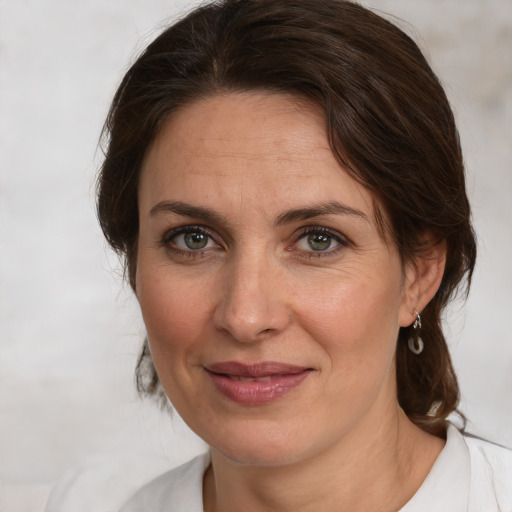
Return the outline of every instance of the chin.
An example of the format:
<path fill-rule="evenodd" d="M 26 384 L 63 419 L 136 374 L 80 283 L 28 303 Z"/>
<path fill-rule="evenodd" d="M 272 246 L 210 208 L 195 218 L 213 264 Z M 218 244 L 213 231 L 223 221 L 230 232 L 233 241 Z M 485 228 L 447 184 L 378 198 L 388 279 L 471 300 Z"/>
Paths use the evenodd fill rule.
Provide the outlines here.
<path fill-rule="evenodd" d="M 262 442 L 253 446 L 243 442 L 240 446 L 217 447 L 212 447 L 212 450 L 216 451 L 224 457 L 234 463 L 244 466 L 267 467 L 276 467 L 288 465 L 297 462 L 301 459 L 297 451 L 292 449 L 288 450 L 282 446 L 279 447 Z"/>
<path fill-rule="evenodd" d="M 299 461 L 306 457 L 304 449 L 307 444 L 307 440 L 302 438 L 295 432 L 291 432 L 283 427 L 276 430 L 276 425 L 257 425 L 253 423 L 247 428 L 240 427 L 235 430 L 225 430 L 222 439 L 211 439 L 207 441 L 213 451 L 218 453 L 234 463 L 246 466 L 273 467 L 288 465 Z"/>

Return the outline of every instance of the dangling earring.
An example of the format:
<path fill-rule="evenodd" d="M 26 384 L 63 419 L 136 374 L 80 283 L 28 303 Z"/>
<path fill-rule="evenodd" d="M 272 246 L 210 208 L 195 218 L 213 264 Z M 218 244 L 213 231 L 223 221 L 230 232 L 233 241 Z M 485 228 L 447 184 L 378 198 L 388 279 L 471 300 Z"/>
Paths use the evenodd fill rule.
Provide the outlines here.
<path fill-rule="evenodd" d="M 414 334 L 411 338 L 408 339 L 408 345 L 410 350 L 416 355 L 421 354 L 424 348 L 423 340 L 419 336 L 419 330 L 422 328 L 421 317 L 417 310 L 415 311 L 416 318 L 413 324 Z"/>

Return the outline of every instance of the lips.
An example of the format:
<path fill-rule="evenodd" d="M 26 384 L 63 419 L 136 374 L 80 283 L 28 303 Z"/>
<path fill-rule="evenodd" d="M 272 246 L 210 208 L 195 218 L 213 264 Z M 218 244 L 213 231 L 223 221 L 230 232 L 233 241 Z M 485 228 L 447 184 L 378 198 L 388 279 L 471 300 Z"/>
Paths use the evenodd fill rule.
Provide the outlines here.
<path fill-rule="evenodd" d="M 217 389 L 227 398 L 237 403 L 247 405 L 259 405 L 268 403 L 278 399 L 298 387 L 312 372 L 311 368 L 274 362 L 265 362 L 247 365 L 239 362 L 229 361 L 209 365 L 205 368 Z"/>

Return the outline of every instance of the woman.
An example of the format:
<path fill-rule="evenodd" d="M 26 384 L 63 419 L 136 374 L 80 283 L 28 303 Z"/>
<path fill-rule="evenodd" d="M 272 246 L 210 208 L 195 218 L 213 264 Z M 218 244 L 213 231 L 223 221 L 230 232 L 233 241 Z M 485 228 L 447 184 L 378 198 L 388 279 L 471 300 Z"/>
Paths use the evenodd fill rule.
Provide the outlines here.
<path fill-rule="evenodd" d="M 201 7 L 160 35 L 131 67 L 117 91 L 106 126 L 108 146 L 99 181 L 98 211 L 102 228 L 111 246 L 125 257 L 128 278 L 140 304 L 148 335 L 137 369 L 140 391 L 167 397 L 190 427 L 211 446 L 211 452 L 153 481 L 128 501 L 122 511 L 343 510 L 417 511 L 512 510 L 512 456 L 509 451 L 463 436 L 446 418 L 457 409 L 459 391 L 440 323 L 442 311 L 465 279 L 469 286 L 476 254 L 461 153 L 452 113 L 440 84 L 415 44 L 398 28 L 359 5 L 343 1 L 228 0 Z"/>

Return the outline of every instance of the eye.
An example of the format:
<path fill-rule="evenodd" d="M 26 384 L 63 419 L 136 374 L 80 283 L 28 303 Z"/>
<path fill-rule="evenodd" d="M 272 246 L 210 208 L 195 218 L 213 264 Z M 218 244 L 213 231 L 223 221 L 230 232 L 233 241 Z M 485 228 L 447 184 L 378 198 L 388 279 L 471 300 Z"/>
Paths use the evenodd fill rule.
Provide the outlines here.
<path fill-rule="evenodd" d="M 347 246 L 348 244 L 341 236 L 336 234 L 325 228 L 309 228 L 298 239 L 296 246 L 300 251 L 320 253 L 325 252 L 334 252 L 341 246 Z"/>
<path fill-rule="evenodd" d="M 178 235 L 174 239 L 174 243 L 179 247 L 183 249 L 198 250 L 206 248 L 208 246 L 209 238 L 207 234 L 200 232 L 189 232 Z"/>
<path fill-rule="evenodd" d="M 204 228 L 197 226 L 186 226 L 172 231 L 165 236 L 163 242 L 170 249 L 176 249 L 187 252 L 191 251 L 195 252 L 218 247 L 208 232 Z"/>

